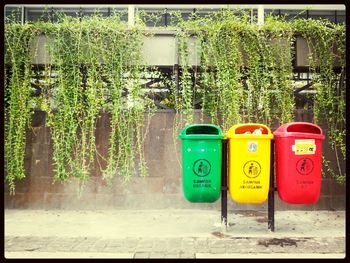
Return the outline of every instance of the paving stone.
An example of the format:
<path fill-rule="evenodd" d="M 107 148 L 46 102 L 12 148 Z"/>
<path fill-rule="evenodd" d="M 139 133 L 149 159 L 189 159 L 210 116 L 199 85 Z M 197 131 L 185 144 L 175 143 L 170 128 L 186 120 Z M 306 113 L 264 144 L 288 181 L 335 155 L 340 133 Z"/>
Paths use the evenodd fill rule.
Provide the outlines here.
<path fill-rule="evenodd" d="M 182 238 L 170 238 L 172 239 L 168 239 L 167 246 L 167 252 L 173 252 L 180 253 L 182 250 Z"/>
<path fill-rule="evenodd" d="M 212 240 L 208 240 L 208 246 L 210 253 L 215 253 L 213 254 L 221 253 L 225 253 L 226 251 L 226 246 L 227 240 L 214 240 L 210 239 Z"/>
<path fill-rule="evenodd" d="M 55 252 L 53 251 L 61 252 L 65 252 L 72 251 L 74 247 L 75 247 L 80 244 L 83 239 L 71 237 L 72 238 L 66 237 L 59 237 L 61 238 L 56 238 L 47 243 L 44 241 L 40 239 L 33 241 L 34 244 L 36 244 L 40 245 L 40 251 Z"/>
<path fill-rule="evenodd" d="M 136 252 L 151 252 L 153 248 L 153 241 L 151 238 L 150 240 L 144 239 L 140 239 L 135 249 Z"/>
<path fill-rule="evenodd" d="M 164 258 L 171 259 L 175 259 L 180 257 L 180 253 L 165 253 Z"/>
<path fill-rule="evenodd" d="M 42 247 L 41 251 L 52 252 L 64 252 L 73 251 L 74 244 L 70 243 L 66 243 L 62 242 L 62 243 L 51 244 L 48 246 Z M 88 251 L 86 250 L 77 250 L 80 251 Z"/>
<path fill-rule="evenodd" d="M 159 253 L 157 252 L 151 252 L 149 258 L 155 259 L 159 258 L 157 259 L 161 258 L 165 258 L 165 254 L 160 252 Z"/>
<path fill-rule="evenodd" d="M 226 248 L 224 247 L 212 247 L 214 248 L 209 248 L 209 252 L 215 254 L 219 254 L 226 253 Z"/>
<path fill-rule="evenodd" d="M 8 242 L 5 246 L 6 250 L 11 251 L 31 251 L 40 250 L 43 248 L 41 247 L 46 247 L 54 242 L 56 238 L 55 237 L 49 238 L 36 239 L 32 237 L 26 237 L 18 237 L 12 238 L 12 241 Z"/>
<path fill-rule="evenodd" d="M 94 245 L 99 245 L 103 246 L 103 241 L 106 244 L 102 250 L 103 252 L 116 253 L 133 253 L 135 252 L 135 248 L 131 245 L 135 245 L 134 244 L 130 244 L 128 243 L 128 239 L 109 239 L 107 240 L 100 240 Z"/>
<path fill-rule="evenodd" d="M 136 252 L 134 255 L 134 257 L 135 259 L 140 258 L 148 258 L 150 257 L 150 253 L 146 252 Z"/>
<path fill-rule="evenodd" d="M 130 253 L 135 253 L 137 250 L 138 243 L 138 239 L 134 240 L 135 239 L 125 239 L 125 243 L 122 247 L 124 248 L 124 251 L 126 251 Z"/>
<path fill-rule="evenodd" d="M 123 247 L 125 244 L 125 240 L 121 239 L 115 239 L 117 240 L 112 239 L 108 241 L 106 245 L 108 246 L 106 247 Z"/>
<path fill-rule="evenodd" d="M 102 239 L 98 240 L 89 248 L 89 251 L 93 252 L 96 251 L 96 252 L 98 251 L 102 251 L 106 248 L 108 244 L 108 240 Z"/>
<path fill-rule="evenodd" d="M 227 241 L 226 239 L 222 240 L 217 240 L 209 239 L 208 242 L 208 246 L 211 247 L 226 247 Z"/>
<path fill-rule="evenodd" d="M 75 242 L 75 243 L 71 250 L 72 252 L 77 251 L 89 251 L 92 246 L 98 241 L 98 238 L 89 238 L 85 237 L 85 238 L 79 240 L 79 242 Z"/>
<path fill-rule="evenodd" d="M 179 258 L 195 258 L 195 253 L 180 253 Z"/>
<path fill-rule="evenodd" d="M 196 252 L 205 253 L 209 253 L 208 245 L 208 241 L 207 238 L 198 238 L 195 243 L 195 248 Z"/>
<path fill-rule="evenodd" d="M 182 239 L 182 252 L 190 253 L 194 253 L 195 251 L 195 239 L 193 238 L 187 238 L 187 237 Z"/>
<path fill-rule="evenodd" d="M 162 239 L 155 239 L 153 240 L 152 251 L 155 252 L 167 252 L 167 248 L 168 248 L 166 240 Z"/>
<path fill-rule="evenodd" d="M 128 249 L 122 246 L 116 247 L 117 246 L 109 247 L 108 246 L 104 248 L 102 252 L 111 253 L 129 253 Z"/>

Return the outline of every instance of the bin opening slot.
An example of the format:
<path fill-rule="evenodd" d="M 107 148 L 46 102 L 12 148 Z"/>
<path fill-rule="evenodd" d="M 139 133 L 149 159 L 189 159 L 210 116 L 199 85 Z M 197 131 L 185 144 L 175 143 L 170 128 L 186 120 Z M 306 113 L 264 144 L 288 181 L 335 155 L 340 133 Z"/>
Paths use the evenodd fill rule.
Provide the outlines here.
<path fill-rule="evenodd" d="M 210 126 L 193 126 L 195 127 L 191 127 L 186 130 L 186 134 L 188 135 L 193 134 L 206 134 L 215 135 L 219 135 L 219 130 L 217 128 Z"/>
<path fill-rule="evenodd" d="M 264 127 L 257 125 L 247 125 L 239 127 L 235 130 L 235 134 L 245 134 L 249 133 L 250 134 L 254 134 L 254 131 L 259 130 L 261 131 L 261 134 L 268 134 L 268 130 Z"/>
<path fill-rule="evenodd" d="M 322 134 L 322 131 L 317 126 L 304 124 L 294 124 L 287 127 L 287 132 L 294 132 L 305 133 L 318 134 Z"/>

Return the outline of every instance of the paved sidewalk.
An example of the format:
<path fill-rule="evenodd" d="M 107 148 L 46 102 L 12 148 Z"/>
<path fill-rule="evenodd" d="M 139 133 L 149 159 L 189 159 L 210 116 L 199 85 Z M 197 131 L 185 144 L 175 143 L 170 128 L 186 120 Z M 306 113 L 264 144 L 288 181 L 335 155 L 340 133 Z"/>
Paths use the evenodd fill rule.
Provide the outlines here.
<path fill-rule="evenodd" d="M 275 220 L 275 233 L 267 230 L 267 213 L 258 211 L 236 211 L 228 214 L 228 229 L 220 224 L 220 211 L 206 210 L 180 210 L 169 209 L 165 210 L 102 210 L 94 211 L 42 210 L 5 210 L 5 258 L 12 258 L 287 258 L 345 258 L 345 211 L 276 211 Z"/>

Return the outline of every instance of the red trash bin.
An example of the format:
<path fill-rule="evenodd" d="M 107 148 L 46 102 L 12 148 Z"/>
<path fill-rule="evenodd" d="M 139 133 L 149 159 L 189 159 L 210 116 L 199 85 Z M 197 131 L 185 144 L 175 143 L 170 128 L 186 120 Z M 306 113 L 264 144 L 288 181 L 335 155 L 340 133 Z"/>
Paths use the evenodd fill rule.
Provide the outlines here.
<path fill-rule="evenodd" d="M 281 126 L 273 133 L 275 140 L 275 155 L 276 175 L 277 189 L 279 197 L 284 201 L 291 204 L 309 204 L 316 203 L 319 197 L 321 188 L 322 151 L 322 141 L 325 137 L 320 127 L 314 124 L 305 122 L 293 122 Z"/>

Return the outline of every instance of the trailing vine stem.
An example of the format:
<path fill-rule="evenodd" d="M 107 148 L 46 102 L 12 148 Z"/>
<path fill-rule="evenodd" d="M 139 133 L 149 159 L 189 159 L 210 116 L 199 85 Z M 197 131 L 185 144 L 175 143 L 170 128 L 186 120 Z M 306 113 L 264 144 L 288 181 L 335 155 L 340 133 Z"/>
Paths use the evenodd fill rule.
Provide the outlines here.
<path fill-rule="evenodd" d="M 232 125 L 242 121 L 257 122 L 263 123 L 269 126 L 276 121 L 280 124 L 294 120 L 293 73 L 292 65 L 294 54 L 295 35 L 301 33 L 307 40 L 311 55 L 309 59 L 314 85 L 316 92 L 314 107 L 314 121 L 318 123 L 325 121 L 331 148 L 334 152 L 336 159 L 334 164 L 324 160 L 325 169 L 340 183 L 345 182 L 345 173 L 341 165 L 341 159 L 345 162 L 345 80 L 344 76 L 345 68 L 345 24 L 336 25 L 326 20 L 298 19 L 291 21 L 286 21 L 282 18 L 268 15 L 263 26 L 252 24 L 248 13 L 242 13 L 238 16 L 230 10 L 224 10 L 201 17 L 193 16 L 185 21 L 179 15 L 175 13 L 176 27 L 182 33 L 177 35 L 183 38 L 181 43 L 188 40 L 189 36 L 194 36 L 200 40 L 198 49 L 201 49 L 201 67 L 199 78 L 202 100 L 201 108 L 210 118 L 212 123 L 221 125 L 225 131 Z M 175 101 L 175 108 L 181 108 L 190 105 L 189 101 L 184 102 L 180 98 Z M 179 48 L 181 60 L 189 56 L 185 49 Z M 341 74 L 335 73 L 334 68 L 335 62 L 341 66 Z M 191 85 L 183 85 L 182 90 Z M 181 76 L 186 79 L 187 75 Z"/>
<path fill-rule="evenodd" d="M 268 16 L 263 27 L 250 23 L 250 14 L 242 12 L 239 17 L 229 10 L 224 11 L 202 17 L 193 16 L 187 21 L 183 20 L 178 14 L 174 15 L 177 22 L 176 27 L 181 33 L 176 34 L 179 40 L 179 55 L 182 61 L 188 61 L 188 51 L 183 48 L 183 43 L 187 43 L 190 36 L 197 38 L 201 59 L 200 63 L 201 67 L 198 78 L 200 89 L 198 93 L 201 97 L 201 109 L 210 117 L 211 122 L 222 126 L 225 131 L 231 126 L 242 121 L 259 122 L 269 125 L 277 119 L 281 123 L 292 121 L 294 105 L 292 87 L 293 30 L 291 24 L 272 16 Z M 182 97 L 176 100 L 176 108 L 186 108 L 193 103 L 193 87 L 188 83 L 188 76 L 186 71 L 181 76 Z M 280 56 L 275 56 L 277 51 Z"/>
<path fill-rule="evenodd" d="M 26 130 L 30 125 L 32 112 L 31 107 L 31 86 L 30 82 L 31 78 L 31 58 L 30 49 L 32 45 L 35 47 L 34 39 L 38 33 L 36 29 L 28 25 L 23 25 L 16 23 L 5 25 L 5 77 L 7 85 L 5 85 L 5 163 L 6 179 L 11 193 L 15 193 L 15 180 L 25 178 L 24 158 L 25 160 Z"/>
<path fill-rule="evenodd" d="M 310 69 L 313 75 L 314 86 L 317 92 L 315 97 L 314 114 L 314 118 L 315 122 L 325 122 L 329 139 L 330 146 L 333 151 L 336 158 L 336 163 L 332 164 L 324 158 L 323 162 L 324 166 L 329 173 L 340 183 L 345 183 L 345 172 L 343 172 L 344 167 L 341 167 L 340 160 L 346 160 L 345 140 L 346 136 L 345 131 L 346 120 L 345 113 L 345 81 L 343 77 L 346 64 L 345 61 L 345 25 L 341 24 L 335 25 L 325 20 L 310 20 L 300 19 L 295 21 L 295 27 L 303 36 L 307 41 L 310 52 L 308 60 L 310 65 Z M 341 68 L 341 72 L 337 73 L 332 69 L 337 62 Z"/>
<path fill-rule="evenodd" d="M 57 13 L 57 23 L 39 21 L 35 23 L 22 25 L 13 23 L 6 23 L 6 63 L 11 67 L 5 72 L 8 80 L 6 87 L 8 106 L 6 110 L 6 158 L 7 178 L 11 191 L 15 193 L 15 179 L 24 178 L 25 131 L 30 118 L 31 107 L 33 103 L 30 96 L 31 66 L 33 51 L 30 45 L 32 41 L 36 42 L 39 36 L 44 36 L 48 57 L 44 72 L 45 78 L 44 84 L 40 84 L 43 92 L 35 100 L 36 107 L 47 113 L 47 124 L 50 128 L 53 147 L 54 181 L 64 181 L 75 178 L 83 182 L 90 178 L 91 171 L 95 168 L 95 161 L 97 156 L 107 161 L 107 167 L 98 167 L 102 172 L 104 179 L 110 182 L 114 176 L 120 175 L 126 183 L 133 175 L 147 176 L 147 170 L 143 147 L 151 117 L 154 111 L 154 103 L 145 97 L 141 88 L 141 78 L 145 78 L 149 71 L 147 67 L 141 65 L 141 50 L 144 33 L 144 24 L 137 24 L 133 29 L 119 19 L 122 14 L 116 13 L 106 19 L 97 14 L 89 17 L 73 18 Z M 96 147 L 96 124 L 102 112 L 108 112 L 110 116 L 110 130 L 108 152 L 107 156 L 102 156 Z"/>

